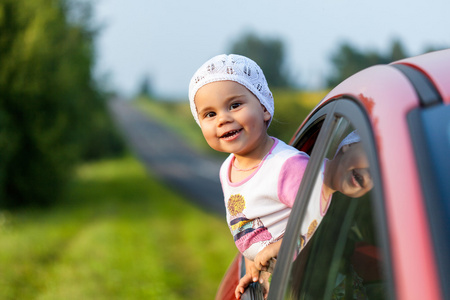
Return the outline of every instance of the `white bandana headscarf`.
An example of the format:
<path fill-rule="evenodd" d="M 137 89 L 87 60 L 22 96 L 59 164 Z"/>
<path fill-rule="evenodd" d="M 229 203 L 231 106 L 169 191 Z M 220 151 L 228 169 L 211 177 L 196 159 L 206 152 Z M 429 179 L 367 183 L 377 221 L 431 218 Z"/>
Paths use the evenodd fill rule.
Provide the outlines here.
<path fill-rule="evenodd" d="M 274 100 L 262 70 L 254 61 L 244 56 L 232 54 L 228 55 L 222 54 L 214 57 L 206 62 L 196 71 L 191 80 L 189 86 L 189 98 L 191 111 L 194 117 L 195 121 L 199 124 L 198 114 L 194 100 L 196 94 L 199 89 L 206 84 L 218 81 L 234 81 L 243 85 L 254 94 L 271 115 L 270 123 L 273 117 L 274 111 Z"/>
<path fill-rule="evenodd" d="M 355 130 L 349 134 L 342 140 L 337 149 L 335 153 L 337 154 L 341 148 L 345 145 L 348 145 L 362 141 L 358 133 L 357 134 L 357 130 Z"/>

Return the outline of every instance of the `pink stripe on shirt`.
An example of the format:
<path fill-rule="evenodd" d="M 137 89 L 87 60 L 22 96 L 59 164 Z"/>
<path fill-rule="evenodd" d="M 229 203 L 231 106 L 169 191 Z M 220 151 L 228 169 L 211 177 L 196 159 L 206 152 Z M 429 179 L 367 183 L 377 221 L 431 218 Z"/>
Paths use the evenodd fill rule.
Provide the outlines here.
<path fill-rule="evenodd" d="M 288 206 L 292 208 L 304 173 L 309 160 L 309 156 L 305 153 L 301 153 L 290 158 L 285 162 L 281 170 L 278 183 L 278 196 L 281 202 Z"/>

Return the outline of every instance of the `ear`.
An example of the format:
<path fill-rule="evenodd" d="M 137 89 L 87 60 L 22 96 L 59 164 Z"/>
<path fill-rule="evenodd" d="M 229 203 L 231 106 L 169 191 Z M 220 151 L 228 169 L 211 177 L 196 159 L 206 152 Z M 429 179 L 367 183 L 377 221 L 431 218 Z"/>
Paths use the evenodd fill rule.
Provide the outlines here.
<path fill-rule="evenodd" d="M 341 150 L 344 154 L 350 147 L 350 146 L 351 145 L 347 144 L 342 146 Z"/>
<path fill-rule="evenodd" d="M 263 108 L 264 117 L 264 121 L 266 121 L 266 122 L 270 120 L 271 119 L 271 115 L 270 114 L 264 105 L 261 104 L 262 110 Z"/>

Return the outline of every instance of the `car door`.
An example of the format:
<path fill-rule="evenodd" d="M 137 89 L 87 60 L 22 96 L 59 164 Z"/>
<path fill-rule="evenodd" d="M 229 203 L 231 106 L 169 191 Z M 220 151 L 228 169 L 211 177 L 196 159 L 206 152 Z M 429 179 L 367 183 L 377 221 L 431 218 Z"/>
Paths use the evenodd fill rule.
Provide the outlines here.
<path fill-rule="evenodd" d="M 382 189 L 377 160 L 375 139 L 370 122 L 361 106 L 352 97 L 341 97 L 328 102 L 315 112 L 301 128 L 291 143 L 295 147 L 310 154 L 310 159 L 293 207 L 270 287 L 269 299 L 393 299 L 391 274 L 388 267 L 389 261 L 387 230 L 382 197 Z M 360 139 L 350 145 L 360 148 L 367 162 L 370 174 L 371 188 L 356 194 L 345 188 L 340 188 L 326 201 L 323 197 L 323 185 L 327 178 L 344 178 L 348 175 L 353 176 L 351 180 L 360 179 L 357 171 L 351 170 L 340 173 L 336 171 L 331 177 L 327 174 L 328 166 L 333 161 L 337 162 L 345 148 L 340 146 L 354 134 Z"/>

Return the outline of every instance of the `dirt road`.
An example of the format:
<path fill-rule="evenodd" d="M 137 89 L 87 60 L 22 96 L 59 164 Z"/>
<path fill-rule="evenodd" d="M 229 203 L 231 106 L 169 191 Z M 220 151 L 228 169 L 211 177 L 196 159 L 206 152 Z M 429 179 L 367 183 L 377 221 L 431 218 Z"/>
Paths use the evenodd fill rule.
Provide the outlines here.
<path fill-rule="evenodd" d="M 211 212 L 225 215 L 224 202 L 218 175 L 221 161 L 199 154 L 181 140 L 177 134 L 161 124 L 151 119 L 135 109 L 127 102 L 118 100 L 110 101 L 110 109 L 118 126 L 122 131 L 131 148 L 149 171 L 159 177 L 168 185 L 186 196 L 197 205 Z"/>

